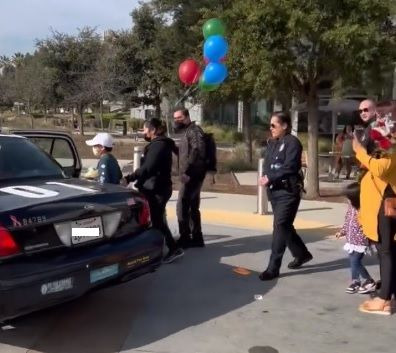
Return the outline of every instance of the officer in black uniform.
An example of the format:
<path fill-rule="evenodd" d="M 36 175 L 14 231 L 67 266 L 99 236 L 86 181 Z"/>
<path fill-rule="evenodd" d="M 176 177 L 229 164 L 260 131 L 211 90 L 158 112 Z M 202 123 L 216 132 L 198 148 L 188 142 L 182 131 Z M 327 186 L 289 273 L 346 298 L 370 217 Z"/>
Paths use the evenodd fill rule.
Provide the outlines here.
<path fill-rule="evenodd" d="M 269 199 L 271 203 L 274 216 L 272 250 L 270 260 L 267 269 L 260 274 L 259 278 L 264 281 L 273 279 L 279 276 L 282 259 L 287 245 L 293 256 L 294 260 L 287 265 L 291 269 L 297 269 L 303 264 L 311 260 L 312 256 L 297 233 L 293 225 L 296 214 L 300 203 L 303 186 L 303 181 L 301 171 L 301 164 L 302 146 L 299 140 L 295 136 L 291 135 L 291 119 L 289 114 L 282 112 L 276 112 L 272 114 L 270 128 L 272 137 L 268 142 L 264 167 L 264 175 L 259 179 L 260 184 L 266 186 Z"/>

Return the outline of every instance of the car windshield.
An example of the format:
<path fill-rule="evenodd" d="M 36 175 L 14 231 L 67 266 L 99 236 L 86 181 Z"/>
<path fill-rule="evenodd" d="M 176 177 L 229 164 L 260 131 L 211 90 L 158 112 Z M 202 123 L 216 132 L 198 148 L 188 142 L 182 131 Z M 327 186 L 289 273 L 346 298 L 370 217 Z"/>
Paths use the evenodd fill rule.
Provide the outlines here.
<path fill-rule="evenodd" d="M 18 137 L 12 137 L 0 136 L 0 181 L 11 179 L 48 177 L 61 178 L 65 176 L 60 166 L 38 147 L 27 139 Z"/>

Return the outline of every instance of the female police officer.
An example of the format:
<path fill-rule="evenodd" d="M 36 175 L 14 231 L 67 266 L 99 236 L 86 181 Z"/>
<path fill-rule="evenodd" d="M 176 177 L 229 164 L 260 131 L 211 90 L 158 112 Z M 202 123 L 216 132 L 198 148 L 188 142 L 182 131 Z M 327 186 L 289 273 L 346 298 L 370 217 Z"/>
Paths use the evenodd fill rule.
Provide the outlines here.
<path fill-rule="evenodd" d="M 271 255 L 267 269 L 260 274 L 259 278 L 264 281 L 273 279 L 278 277 L 283 255 L 287 246 L 295 259 L 287 265 L 291 269 L 299 268 L 303 264 L 311 260 L 312 256 L 299 236 L 296 232 L 293 224 L 300 202 L 303 185 L 303 181 L 301 175 L 301 164 L 302 146 L 299 140 L 294 136 L 290 134 L 291 130 L 291 118 L 287 113 L 281 112 L 276 112 L 272 114 L 270 127 L 272 137 L 268 142 L 264 167 L 264 175 L 259 179 L 260 184 L 266 186 L 269 199 L 271 203 L 274 215 L 272 249 Z"/>

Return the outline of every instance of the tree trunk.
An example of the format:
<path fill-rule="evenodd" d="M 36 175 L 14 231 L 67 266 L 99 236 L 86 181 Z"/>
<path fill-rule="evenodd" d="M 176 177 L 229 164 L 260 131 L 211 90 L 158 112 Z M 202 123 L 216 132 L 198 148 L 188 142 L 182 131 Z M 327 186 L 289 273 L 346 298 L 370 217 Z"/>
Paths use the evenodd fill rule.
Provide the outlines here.
<path fill-rule="evenodd" d="M 156 102 L 155 107 L 155 116 L 157 119 L 161 119 L 161 101 L 159 98 Z"/>
<path fill-rule="evenodd" d="M 104 131 L 103 113 L 103 101 L 101 98 L 100 103 L 100 116 L 101 130 Z"/>
<path fill-rule="evenodd" d="M 31 129 L 34 129 L 34 117 L 32 113 L 31 114 L 31 110 L 30 101 L 28 101 L 26 106 L 28 115 L 30 115 L 31 119 Z"/>
<path fill-rule="evenodd" d="M 251 124 L 251 114 L 250 101 L 246 100 L 243 100 L 243 127 L 244 139 L 247 147 L 248 159 L 250 164 L 254 163 L 253 162 L 253 150 L 252 145 Z"/>
<path fill-rule="evenodd" d="M 292 100 L 292 104 L 290 112 L 292 121 L 292 133 L 294 136 L 298 136 L 298 111 L 293 108 L 298 104 L 296 97 L 293 97 Z"/>
<path fill-rule="evenodd" d="M 84 121 L 83 114 L 84 108 L 85 107 L 81 106 L 79 108 L 79 121 L 80 133 L 83 137 L 84 135 Z"/>
<path fill-rule="evenodd" d="M 289 96 L 286 98 L 282 98 L 280 101 L 282 106 L 282 110 L 285 111 L 290 111 L 291 108 L 293 103 L 293 98 Z"/>
<path fill-rule="evenodd" d="M 237 106 L 237 112 L 238 128 L 237 132 L 243 132 L 243 103 L 242 101 L 238 101 Z"/>
<path fill-rule="evenodd" d="M 319 184 L 318 161 L 318 99 L 315 91 L 311 92 L 307 100 L 308 108 L 308 161 L 307 176 L 306 197 L 309 199 L 314 199 L 319 197 Z"/>

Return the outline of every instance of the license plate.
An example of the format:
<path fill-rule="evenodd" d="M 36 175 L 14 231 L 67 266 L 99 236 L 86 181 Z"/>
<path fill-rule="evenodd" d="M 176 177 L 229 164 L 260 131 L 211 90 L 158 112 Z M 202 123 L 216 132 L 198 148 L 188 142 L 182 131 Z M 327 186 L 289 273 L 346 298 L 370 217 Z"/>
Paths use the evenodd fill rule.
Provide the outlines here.
<path fill-rule="evenodd" d="M 47 283 L 41 285 L 41 293 L 42 295 L 46 295 L 63 291 L 68 290 L 73 288 L 73 279 L 74 278 L 70 277 L 69 278 L 65 278 L 61 280 L 56 281 Z"/>
<path fill-rule="evenodd" d="M 93 283 L 113 276 L 119 273 L 119 266 L 118 264 L 114 264 L 112 265 L 111 265 L 96 269 L 91 271 L 90 274 L 90 282 Z"/>
<path fill-rule="evenodd" d="M 103 229 L 101 217 L 93 217 L 72 222 L 72 243 L 73 245 L 91 241 L 99 238 L 103 238 Z M 84 229 L 86 229 L 86 235 L 84 235 Z M 73 229 L 79 231 L 77 232 L 73 232 Z M 77 233 L 80 235 L 73 235 L 73 233 Z M 96 232 L 91 232 L 93 230 L 97 230 Z M 95 236 L 92 236 L 93 233 L 95 233 Z"/>

